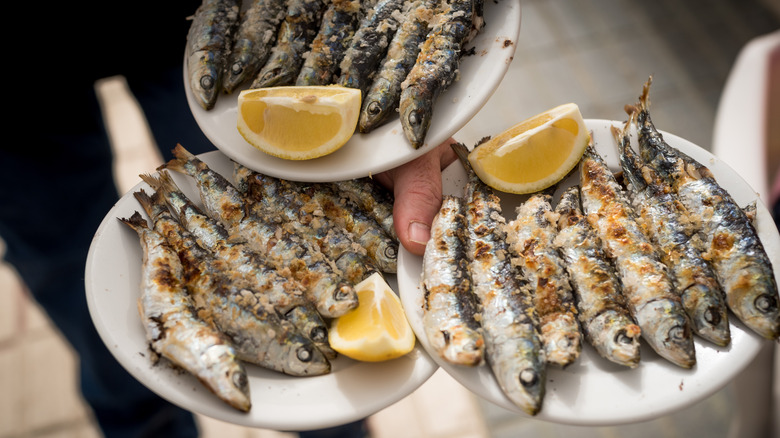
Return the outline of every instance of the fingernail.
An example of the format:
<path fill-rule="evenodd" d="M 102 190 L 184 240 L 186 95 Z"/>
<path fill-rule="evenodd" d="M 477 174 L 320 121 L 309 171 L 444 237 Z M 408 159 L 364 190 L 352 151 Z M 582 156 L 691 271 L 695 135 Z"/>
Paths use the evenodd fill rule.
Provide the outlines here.
<path fill-rule="evenodd" d="M 409 235 L 409 239 L 411 242 L 418 243 L 423 245 L 427 244 L 427 243 L 430 238 L 430 226 L 422 222 L 415 221 L 411 221 L 408 228 Z"/>

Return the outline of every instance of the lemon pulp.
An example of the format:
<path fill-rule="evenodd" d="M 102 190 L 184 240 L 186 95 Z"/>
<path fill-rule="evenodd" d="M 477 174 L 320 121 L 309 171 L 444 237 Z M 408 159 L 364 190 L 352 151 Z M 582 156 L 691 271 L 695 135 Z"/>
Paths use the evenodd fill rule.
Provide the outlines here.
<path fill-rule="evenodd" d="M 409 324 L 400 301 L 379 273 L 375 273 L 354 287 L 360 303 L 357 308 L 334 320 L 329 333 L 329 340 L 332 348 L 339 353 L 356 360 L 376 362 L 393 359 L 405 355 L 413 349 L 416 339 Z"/>
<path fill-rule="evenodd" d="M 354 133 L 358 121 L 360 106 L 360 90 L 337 86 L 286 86 L 244 90 L 239 95 L 237 129 L 244 139 L 251 145 L 264 152 L 277 157 L 293 160 L 302 160 L 315 158 L 329 154 L 337 150 L 347 142 Z"/>
<path fill-rule="evenodd" d="M 505 192 L 523 194 L 542 190 L 560 181 L 579 161 L 587 144 L 589 134 L 578 108 L 575 104 L 565 104 L 544 112 L 515 125 L 488 141 L 477 146 L 469 155 L 469 160 L 475 172 L 484 182 L 494 188 Z"/>
<path fill-rule="evenodd" d="M 268 104 L 263 101 L 249 101 L 243 103 L 242 114 L 251 114 L 255 117 L 245 116 L 245 122 L 250 130 L 263 136 L 271 144 L 284 144 L 286 149 L 292 151 L 305 151 L 315 149 L 320 145 L 329 141 L 337 135 L 342 121 L 341 115 L 337 113 L 319 114 L 308 112 L 303 112 L 287 107 L 280 107 L 272 111 L 268 109 Z"/>

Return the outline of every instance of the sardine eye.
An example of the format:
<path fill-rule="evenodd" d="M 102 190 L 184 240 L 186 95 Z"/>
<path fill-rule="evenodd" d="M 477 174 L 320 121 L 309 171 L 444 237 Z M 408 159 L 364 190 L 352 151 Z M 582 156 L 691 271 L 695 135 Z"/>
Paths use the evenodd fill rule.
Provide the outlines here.
<path fill-rule="evenodd" d="M 626 334 L 625 330 L 620 330 L 615 336 L 614 341 L 619 344 L 630 344 L 634 341 Z"/>
<path fill-rule="evenodd" d="M 410 125 L 415 126 L 419 125 L 421 123 L 421 119 L 417 111 L 413 111 L 409 113 L 408 117 L 408 121 Z"/>
<path fill-rule="evenodd" d="M 718 325 L 721 321 L 721 316 L 719 312 L 714 308 L 708 307 L 704 314 L 704 318 L 706 322 L 713 326 Z"/>
<path fill-rule="evenodd" d="M 343 286 L 335 289 L 334 294 L 334 300 L 338 301 L 342 301 L 347 299 L 351 299 L 352 295 L 353 295 L 352 290 L 349 286 Z"/>
<path fill-rule="evenodd" d="M 394 245 L 390 245 L 385 248 L 384 252 L 384 256 L 389 259 L 396 259 L 397 257 L 397 249 Z"/>
<path fill-rule="evenodd" d="M 530 387 L 535 385 L 539 382 L 539 377 L 537 373 L 531 368 L 523 369 L 519 374 L 519 380 L 521 384 L 525 387 Z"/>
<path fill-rule="evenodd" d="M 246 388 L 248 385 L 248 379 L 245 373 L 238 372 L 234 372 L 231 377 L 234 385 L 234 386 L 238 388 Z"/>
<path fill-rule="evenodd" d="M 205 75 L 200 78 L 200 83 L 201 87 L 205 90 L 209 90 L 213 88 L 215 84 L 215 81 L 213 77 L 209 75 Z"/>
<path fill-rule="evenodd" d="M 313 328 L 310 332 L 310 339 L 315 342 L 322 342 L 326 340 L 327 340 L 327 331 L 324 327 L 318 326 Z"/>
<path fill-rule="evenodd" d="M 369 115 L 375 116 L 380 114 L 381 112 L 381 107 L 377 101 L 372 101 L 368 104 L 367 109 L 367 111 Z"/>
<path fill-rule="evenodd" d="M 296 355 L 298 359 L 302 362 L 310 362 L 312 359 L 313 355 L 311 350 L 307 347 L 300 347 L 297 351 Z"/>
<path fill-rule="evenodd" d="M 763 294 L 756 298 L 755 303 L 756 308 L 760 311 L 766 313 L 772 312 L 776 311 L 778 306 L 777 300 L 774 296 Z"/>
<path fill-rule="evenodd" d="M 684 327 L 680 326 L 675 326 L 670 329 L 668 333 L 669 339 L 676 340 L 683 340 L 685 337 L 685 331 Z"/>
<path fill-rule="evenodd" d="M 278 73 L 278 69 L 272 69 L 264 74 L 262 77 L 261 81 L 267 81 L 275 77 Z"/>
<path fill-rule="evenodd" d="M 236 62 L 231 65 L 231 73 L 235 75 L 239 74 L 243 71 L 244 67 L 243 63 L 241 62 Z"/>

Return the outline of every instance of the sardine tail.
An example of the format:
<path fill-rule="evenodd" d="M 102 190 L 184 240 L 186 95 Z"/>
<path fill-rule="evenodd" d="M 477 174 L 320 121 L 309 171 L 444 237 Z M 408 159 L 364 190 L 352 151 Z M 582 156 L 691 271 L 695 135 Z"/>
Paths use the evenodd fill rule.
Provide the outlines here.
<path fill-rule="evenodd" d="M 172 151 L 175 157 L 166 163 L 160 166 L 157 170 L 167 169 L 181 173 L 187 173 L 185 166 L 190 158 L 194 157 L 194 155 L 185 149 L 181 144 L 177 144 Z"/>
<path fill-rule="evenodd" d="M 465 144 L 458 142 L 451 143 L 451 147 L 456 154 L 459 160 L 464 167 L 465 168 L 470 171 L 471 170 L 471 166 L 468 159 L 469 150 Z"/>
<path fill-rule="evenodd" d="M 117 218 L 124 223 L 134 230 L 138 231 L 139 230 L 148 227 L 148 224 L 139 211 L 135 211 L 129 218 Z"/>
<path fill-rule="evenodd" d="M 643 86 L 642 93 L 639 97 L 639 108 L 646 111 L 649 106 L 649 90 L 652 83 L 652 75 L 650 75 L 648 79 Z"/>
<path fill-rule="evenodd" d="M 151 216 L 152 207 L 154 203 L 151 196 L 142 189 L 141 189 L 133 193 L 134 196 L 139 203 L 147 214 Z"/>

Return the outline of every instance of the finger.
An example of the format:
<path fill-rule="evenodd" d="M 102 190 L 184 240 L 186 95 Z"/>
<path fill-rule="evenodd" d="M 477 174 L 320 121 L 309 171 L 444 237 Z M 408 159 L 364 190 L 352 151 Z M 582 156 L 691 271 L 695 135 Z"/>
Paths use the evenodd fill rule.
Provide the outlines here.
<path fill-rule="evenodd" d="M 451 145 L 456 142 L 452 137 L 445 142 L 437 148 L 441 154 L 440 157 L 440 167 L 442 171 L 452 163 L 457 160 L 457 156 L 453 149 L 452 149 Z"/>
<path fill-rule="evenodd" d="M 410 252 L 417 255 L 423 255 L 426 244 L 430 237 L 430 231 L 432 222 L 441 205 L 442 193 L 441 168 L 441 154 L 434 154 L 430 153 L 400 167 L 393 172 L 393 188 L 395 200 L 393 213 L 395 227 L 401 244 Z"/>
<path fill-rule="evenodd" d="M 433 160 L 433 156 L 437 157 L 440 164 L 441 171 L 458 158 L 451 146 L 451 144 L 456 143 L 456 139 L 450 138 L 426 154 L 429 158 Z M 382 172 L 372 176 L 373 179 L 391 191 L 394 189 L 394 183 L 397 178 L 397 175 L 406 171 L 406 164 L 398 167 Z"/>

